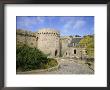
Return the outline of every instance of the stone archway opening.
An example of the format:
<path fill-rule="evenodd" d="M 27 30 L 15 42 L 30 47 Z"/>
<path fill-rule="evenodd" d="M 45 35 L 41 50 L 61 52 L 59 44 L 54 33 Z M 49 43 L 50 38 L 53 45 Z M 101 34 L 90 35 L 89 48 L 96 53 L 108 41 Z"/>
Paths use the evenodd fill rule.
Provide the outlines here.
<path fill-rule="evenodd" d="M 57 52 L 58 53 L 56 49 L 55 51 L 55 56 L 57 56 Z"/>

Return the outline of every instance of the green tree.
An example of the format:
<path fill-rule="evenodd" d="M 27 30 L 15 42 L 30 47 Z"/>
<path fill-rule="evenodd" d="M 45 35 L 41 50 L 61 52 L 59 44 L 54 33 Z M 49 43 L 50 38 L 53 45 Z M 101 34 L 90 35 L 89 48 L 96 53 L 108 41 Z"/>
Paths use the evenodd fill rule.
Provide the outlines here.
<path fill-rule="evenodd" d="M 84 36 L 84 38 L 80 40 L 79 44 L 81 45 L 79 46 L 85 47 L 87 52 L 87 55 L 90 57 L 94 57 L 94 35 L 86 35 L 88 36 Z"/>

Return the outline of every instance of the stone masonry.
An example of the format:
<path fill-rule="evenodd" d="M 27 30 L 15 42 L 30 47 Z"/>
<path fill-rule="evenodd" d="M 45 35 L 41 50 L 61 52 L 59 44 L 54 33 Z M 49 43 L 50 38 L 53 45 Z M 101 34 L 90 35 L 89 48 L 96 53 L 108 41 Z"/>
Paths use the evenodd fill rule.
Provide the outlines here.
<path fill-rule="evenodd" d="M 61 57 L 59 56 L 65 57 L 69 57 L 73 58 L 74 57 L 79 58 L 87 54 L 84 52 L 86 52 L 84 48 L 79 47 L 79 42 L 82 38 L 82 37 L 66 36 L 60 36 L 60 32 L 58 30 L 47 28 L 42 28 L 44 29 L 40 29 L 36 32 L 32 32 L 24 30 L 17 30 L 16 35 L 16 42 L 17 46 L 19 44 L 26 44 L 31 47 L 36 47 L 44 53 L 48 55 L 50 57 Z"/>

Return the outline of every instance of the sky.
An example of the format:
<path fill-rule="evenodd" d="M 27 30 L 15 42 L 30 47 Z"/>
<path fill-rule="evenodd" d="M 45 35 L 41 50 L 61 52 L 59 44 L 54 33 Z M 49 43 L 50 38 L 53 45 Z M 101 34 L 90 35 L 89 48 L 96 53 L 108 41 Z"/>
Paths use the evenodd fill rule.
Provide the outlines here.
<path fill-rule="evenodd" d="M 21 29 L 30 31 L 35 32 L 42 28 L 52 28 L 57 30 L 60 31 L 60 35 L 62 36 L 79 35 L 81 36 L 94 34 L 94 16 L 16 16 L 16 27 L 17 29 Z"/>

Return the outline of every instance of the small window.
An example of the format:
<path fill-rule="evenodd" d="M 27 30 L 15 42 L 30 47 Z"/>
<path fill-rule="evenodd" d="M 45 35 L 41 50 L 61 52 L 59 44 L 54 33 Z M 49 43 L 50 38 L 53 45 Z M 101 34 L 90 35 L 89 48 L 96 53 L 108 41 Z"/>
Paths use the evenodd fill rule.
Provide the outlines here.
<path fill-rule="evenodd" d="M 66 54 L 67 56 L 67 51 Z"/>
<path fill-rule="evenodd" d="M 55 50 L 55 56 L 57 56 L 57 50 Z"/>
<path fill-rule="evenodd" d="M 76 50 L 74 50 L 74 54 L 76 54 Z"/>

